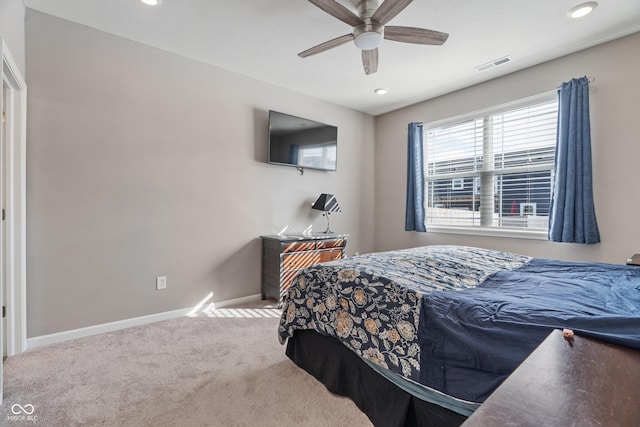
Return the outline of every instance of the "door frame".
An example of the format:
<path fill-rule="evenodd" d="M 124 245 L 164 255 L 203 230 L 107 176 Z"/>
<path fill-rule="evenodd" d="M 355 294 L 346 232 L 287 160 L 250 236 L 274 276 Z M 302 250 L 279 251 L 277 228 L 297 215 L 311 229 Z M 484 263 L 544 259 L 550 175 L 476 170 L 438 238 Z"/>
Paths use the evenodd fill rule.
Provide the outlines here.
<path fill-rule="evenodd" d="M 5 237 L 6 245 L 5 266 L 6 306 L 7 356 L 12 356 L 27 350 L 26 303 L 26 130 L 27 108 L 27 86 L 12 56 L 4 39 L 0 38 L 0 51 L 3 65 L 0 69 L 0 95 L 6 84 L 8 88 L 7 99 L 7 121 L 5 122 L 7 139 L 6 144 L 6 155 L 4 160 L 6 201 L 5 212 Z"/>

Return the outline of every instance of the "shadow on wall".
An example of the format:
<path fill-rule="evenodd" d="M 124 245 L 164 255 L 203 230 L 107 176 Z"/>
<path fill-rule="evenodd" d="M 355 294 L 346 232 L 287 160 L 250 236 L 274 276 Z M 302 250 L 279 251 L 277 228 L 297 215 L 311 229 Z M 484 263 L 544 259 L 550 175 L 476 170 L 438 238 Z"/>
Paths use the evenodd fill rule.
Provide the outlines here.
<path fill-rule="evenodd" d="M 268 130 L 269 126 L 268 119 L 269 115 L 268 111 L 259 109 L 254 109 L 254 133 L 255 155 L 255 160 L 260 163 L 268 163 Z"/>
<path fill-rule="evenodd" d="M 222 261 L 211 271 L 214 285 L 214 296 L 212 302 L 224 301 L 253 295 L 260 294 L 261 290 L 261 239 L 255 238 Z"/>
<path fill-rule="evenodd" d="M 272 229 L 271 233 L 264 233 L 267 234 L 274 234 L 293 235 L 319 233 L 324 231 L 326 228 L 326 221 L 322 212 L 311 208 L 316 198 L 316 195 L 310 195 L 298 205 L 291 218 L 291 219 L 287 224 L 283 224 L 279 227 Z"/>

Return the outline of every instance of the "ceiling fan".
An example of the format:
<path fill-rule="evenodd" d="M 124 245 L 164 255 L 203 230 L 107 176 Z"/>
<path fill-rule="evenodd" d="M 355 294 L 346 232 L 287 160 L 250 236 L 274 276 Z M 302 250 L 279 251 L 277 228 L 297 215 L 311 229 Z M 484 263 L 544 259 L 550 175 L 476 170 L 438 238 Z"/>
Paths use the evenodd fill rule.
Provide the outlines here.
<path fill-rule="evenodd" d="M 378 8 L 377 0 L 360 0 L 357 5 L 358 16 L 334 0 L 308 0 L 313 4 L 329 14 L 353 27 L 353 32 L 325 42 L 299 53 L 298 56 L 304 58 L 311 56 L 352 41 L 362 52 L 362 59 L 365 75 L 376 73 L 378 66 L 378 47 L 383 39 L 401 42 L 428 45 L 442 45 L 447 39 L 449 34 L 421 28 L 385 25 L 408 6 L 414 0 L 384 0 Z"/>

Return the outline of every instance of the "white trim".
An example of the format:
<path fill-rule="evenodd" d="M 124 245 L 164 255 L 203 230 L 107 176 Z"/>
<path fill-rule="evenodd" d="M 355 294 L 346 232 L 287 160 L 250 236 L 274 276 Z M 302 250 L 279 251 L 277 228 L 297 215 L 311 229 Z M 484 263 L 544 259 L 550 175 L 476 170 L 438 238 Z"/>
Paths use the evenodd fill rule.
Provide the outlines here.
<path fill-rule="evenodd" d="M 7 315 L 7 355 L 11 356 L 25 351 L 27 347 L 26 306 L 26 133 L 27 111 L 27 86 L 4 40 L 0 38 L 0 46 L 2 60 L 0 72 L 0 84 L 6 80 L 10 83 L 10 108 L 15 110 L 8 116 L 13 118 L 13 122 L 9 128 L 9 135 L 7 143 L 7 171 L 6 240 L 8 249 L 7 270 L 7 299 L 6 304 L 9 309 Z"/>
<path fill-rule="evenodd" d="M 483 236 L 511 238 L 521 238 L 539 240 L 548 240 L 548 231 L 525 231 L 503 228 L 462 227 L 434 226 L 427 225 L 427 232 L 430 233 L 458 234 Z"/>
<path fill-rule="evenodd" d="M 193 314 L 193 307 L 181 309 L 117 321 L 71 330 L 40 336 L 27 339 L 27 348 L 30 350 L 41 346 L 58 343 L 70 340 L 94 335 L 123 329 L 176 318 L 191 315 L 191 317 L 197 317 L 197 313 Z M 253 302 L 261 299 L 261 294 L 255 294 L 249 296 L 215 303 L 215 307 L 217 308 Z"/>

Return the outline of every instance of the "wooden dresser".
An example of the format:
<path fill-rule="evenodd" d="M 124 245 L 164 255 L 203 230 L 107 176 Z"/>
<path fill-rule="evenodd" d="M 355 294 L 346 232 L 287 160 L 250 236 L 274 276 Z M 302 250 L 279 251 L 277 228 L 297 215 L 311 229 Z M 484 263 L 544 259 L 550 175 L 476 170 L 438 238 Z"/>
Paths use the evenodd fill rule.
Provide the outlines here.
<path fill-rule="evenodd" d="M 260 236 L 262 240 L 262 299 L 272 297 L 278 300 L 278 306 L 282 307 L 282 298 L 301 269 L 323 262 L 331 261 L 343 258 L 348 235 L 344 234 L 314 234 L 312 235 L 274 235 Z"/>

